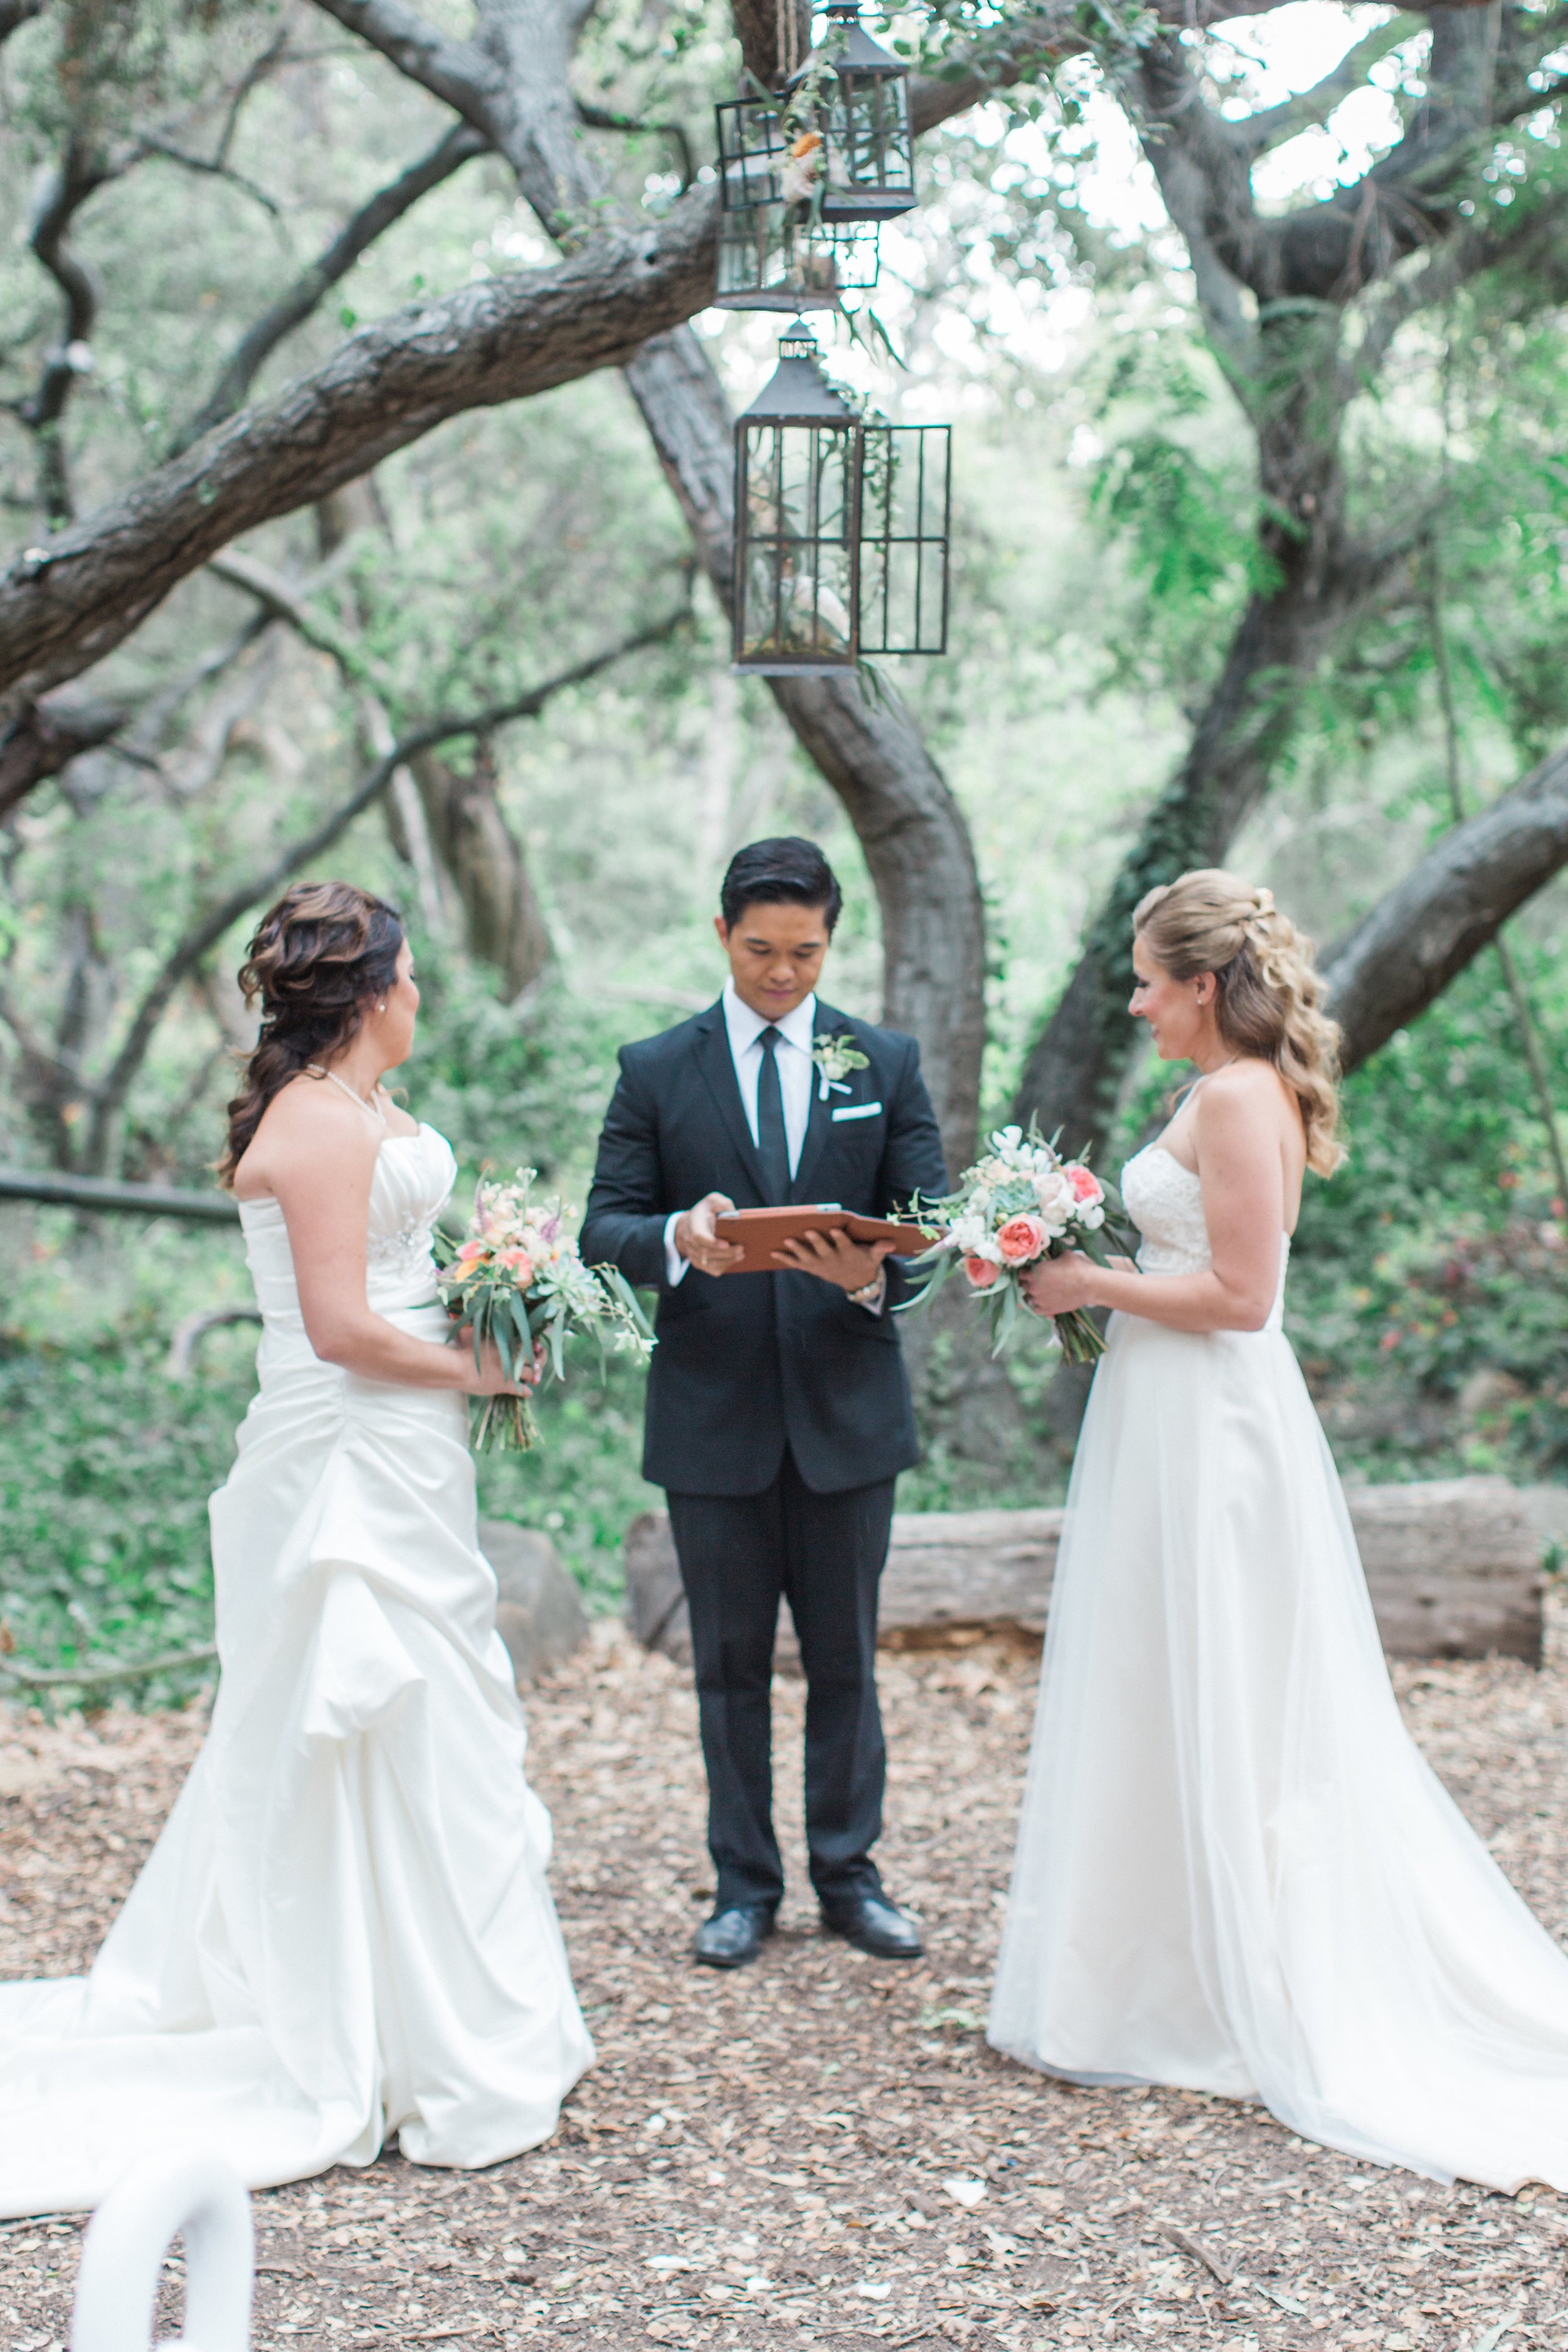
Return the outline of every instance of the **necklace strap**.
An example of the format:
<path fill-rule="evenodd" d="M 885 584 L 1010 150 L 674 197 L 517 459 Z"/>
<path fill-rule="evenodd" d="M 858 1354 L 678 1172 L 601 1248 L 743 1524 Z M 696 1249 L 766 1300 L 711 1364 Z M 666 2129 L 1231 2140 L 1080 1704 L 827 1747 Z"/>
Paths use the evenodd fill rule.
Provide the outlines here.
<path fill-rule="evenodd" d="M 307 1074 L 324 1079 L 334 1085 L 350 1099 L 384 1129 L 386 1125 L 385 1117 L 378 1103 L 367 1099 L 330 1068 L 311 1063 L 304 1066 Z"/>

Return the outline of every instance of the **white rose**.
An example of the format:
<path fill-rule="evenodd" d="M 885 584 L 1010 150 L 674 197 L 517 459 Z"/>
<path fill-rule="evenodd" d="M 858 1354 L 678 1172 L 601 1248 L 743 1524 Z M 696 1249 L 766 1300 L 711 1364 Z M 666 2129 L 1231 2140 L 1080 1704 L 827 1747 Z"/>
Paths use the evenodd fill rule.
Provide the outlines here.
<path fill-rule="evenodd" d="M 1059 1169 L 1035 1175 L 1035 1188 L 1040 1215 L 1054 1237 L 1065 1233 L 1073 1219 L 1077 1205 L 1070 1183 Z"/>
<path fill-rule="evenodd" d="M 1104 1209 L 1100 1203 L 1088 1203 L 1078 1206 L 1077 1222 L 1085 1230 L 1093 1231 L 1099 1229 L 1104 1223 Z"/>

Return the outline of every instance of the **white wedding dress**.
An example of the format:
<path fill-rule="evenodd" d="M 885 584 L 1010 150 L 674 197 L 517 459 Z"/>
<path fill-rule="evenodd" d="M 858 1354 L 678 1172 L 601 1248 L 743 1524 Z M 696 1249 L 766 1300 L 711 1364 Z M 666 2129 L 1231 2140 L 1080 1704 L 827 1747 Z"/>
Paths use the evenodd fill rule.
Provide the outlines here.
<path fill-rule="evenodd" d="M 1535 2178 L 1568 2191 L 1568 1961 L 1501 1874 L 1404 1731 L 1337 1475 L 1281 1322 L 1281 1293 L 1265 1330 L 1190 1335 L 1117 1314 L 1093 1385 L 1070 1487 L 989 2035 L 997 2050 L 1073 2081 L 1164 2083 L 1263 2103 L 1291 2129 L 1360 2158 L 1509 2189 Z M 1210 1264 L 1199 1180 L 1157 1143 L 1126 1165 L 1124 1202 L 1144 1237 L 1139 1263 L 1151 1281 Z"/>
<path fill-rule="evenodd" d="M 464 1401 L 455 1393 L 368 1382 L 317 1360 L 303 1330 L 282 1211 L 265 1200 L 240 1208 L 263 1322 L 258 1395 L 240 1431 L 235 1472 L 211 1504 L 221 1677 L 209 1736 L 157 1844 L 87 1978 L 0 1985 L 0 2216 L 86 2208 L 133 2161 L 161 2149 L 217 2149 L 253 2188 L 315 2175 L 335 2162 L 367 2164 L 395 2132 L 406 2157 L 429 2165 L 481 2167 L 534 2146 L 554 2131 L 562 2098 L 592 2060 L 546 1879 L 550 1818 L 523 1779 L 525 1728 L 495 1618 L 496 1580 L 476 1545 L 476 1498 Z M 430 1234 L 456 1174 L 449 1146 L 427 1127 L 383 1142 L 371 1192 L 368 1302 L 403 1331 L 438 1339 L 447 1326 L 436 1295 Z"/>

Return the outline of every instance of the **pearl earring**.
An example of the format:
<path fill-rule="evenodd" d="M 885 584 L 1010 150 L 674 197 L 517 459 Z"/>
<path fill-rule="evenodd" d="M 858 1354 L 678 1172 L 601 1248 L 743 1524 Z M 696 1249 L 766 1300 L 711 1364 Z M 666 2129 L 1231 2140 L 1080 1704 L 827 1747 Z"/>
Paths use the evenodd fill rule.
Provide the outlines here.
<path fill-rule="evenodd" d="M 380 1013 L 384 1013 L 386 1008 L 385 1000 L 383 1000 L 378 1003 L 376 1010 Z"/>

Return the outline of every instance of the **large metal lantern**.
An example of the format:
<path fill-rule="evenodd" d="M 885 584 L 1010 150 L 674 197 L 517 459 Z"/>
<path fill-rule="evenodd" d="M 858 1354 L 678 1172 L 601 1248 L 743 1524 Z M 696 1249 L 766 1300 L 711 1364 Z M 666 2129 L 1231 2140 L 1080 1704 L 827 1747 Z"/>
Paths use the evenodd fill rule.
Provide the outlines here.
<path fill-rule="evenodd" d="M 879 231 L 875 223 L 858 222 L 829 225 L 813 217 L 807 207 L 763 203 L 745 209 L 721 210 L 716 306 L 731 309 L 801 311 L 838 307 L 844 293 L 868 291 L 876 287 L 879 267 Z"/>
<path fill-rule="evenodd" d="M 810 330 L 797 319 L 781 337 L 779 368 L 736 426 L 734 667 L 762 676 L 851 671 L 867 653 L 942 653 L 946 642 L 950 495 L 950 428 L 865 423 L 823 377 Z"/>
<path fill-rule="evenodd" d="M 791 173 L 801 175 L 817 152 L 807 147 L 816 128 L 824 177 L 819 211 L 824 221 L 877 221 L 910 210 L 916 203 L 908 93 L 909 67 L 875 41 L 858 24 L 858 0 L 829 0 L 826 58 L 818 52 L 785 84 L 785 117 L 781 134 L 793 127 L 804 98 L 816 124 L 795 128 L 794 138 L 785 137 L 781 173 L 784 194 L 805 193 L 787 184 Z M 821 91 L 815 107 L 808 100 L 813 84 Z"/>

